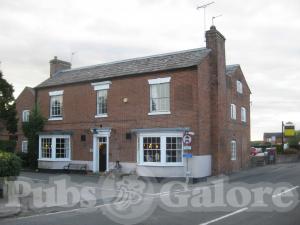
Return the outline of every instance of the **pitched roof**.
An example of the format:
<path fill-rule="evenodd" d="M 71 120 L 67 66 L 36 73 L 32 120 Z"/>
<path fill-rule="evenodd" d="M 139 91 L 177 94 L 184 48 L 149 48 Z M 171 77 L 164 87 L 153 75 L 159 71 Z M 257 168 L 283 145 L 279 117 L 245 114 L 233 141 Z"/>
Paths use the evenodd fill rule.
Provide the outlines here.
<path fill-rule="evenodd" d="M 204 48 L 197 48 L 188 50 L 163 54 L 125 60 L 108 63 L 101 64 L 85 67 L 66 70 L 61 71 L 55 74 L 50 78 L 46 80 L 36 87 L 39 88 L 73 83 L 91 81 L 117 77 L 128 75 L 134 75 L 151 72 L 155 72 L 173 69 L 185 68 L 197 65 L 206 57 L 211 50 Z"/>
<path fill-rule="evenodd" d="M 269 133 L 264 133 L 264 138 L 270 138 L 274 136 L 278 138 L 281 137 L 282 137 L 282 133 L 280 132 L 273 132 Z"/>
<path fill-rule="evenodd" d="M 25 91 L 29 91 L 33 96 L 35 96 L 35 92 L 34 88 L 28 87 L 26 86 L 18 96 L 17 95 L 16 101 L 19 100 L 19 99 L 24 92 L 25 94 Z"/>
<path fill-rule="evenodd" d="M 226 75 L 231 76 L 236 70 L 237 69 L 241 66 L 238 64 L 234 64 L 232 65 L 226 65 Z"/>

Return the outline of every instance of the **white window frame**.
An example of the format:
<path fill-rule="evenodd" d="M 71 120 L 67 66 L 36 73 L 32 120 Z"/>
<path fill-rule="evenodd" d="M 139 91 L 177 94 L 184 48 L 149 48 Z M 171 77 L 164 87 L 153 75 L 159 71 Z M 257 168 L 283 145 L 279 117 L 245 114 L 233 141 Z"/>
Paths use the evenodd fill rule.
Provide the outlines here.
<path fill-rule="evenodd" d="M 28 153 L 28 140 L 22 140 L 22 147 L 21 151 L 24 153 Z M 26 144 L 26 149 L 25 147 Z"/>
<path fill-rule="evenodd" d="M 72 150 L 71 141 L 71 136 L 69 135 L 40 135 L 39 138 L 39 161 L 71 161 L 71 154 Z M 56 158 L 56 139 L 59 138 L 68 138 L 69 140 L 69 153 L 67 158 Z M 42 155 L 42 148 L 41 143 L 42 145 L 42 140 L 43 138 L 47 138 L 51 139 L 51 158 L 43 158 Z"/>
<path fill-rule="evenodd" d="M 237 92 L 241 94 L 243 94 L 243 83 L 239 80 L 236 81 Z"/>
<path fill-rule="evenodd" d="M 150 96 L 149 100 L 150 104 L 150 113 L 149 111 L 148 115 L 158 115 L 171 114 L 171 91 L 170 80 L 171 82 L 171 77 L 166 77 L 162 78 L 150 79 L 148 81 L 150 89 Z M 151 98 L 152 100 L 151 91 L 151 85 L 166 84 L 164 83 L 169 83 L 169 110 L 167 111 L 153 111 L 152 109 L 152 105 Z"/>
<path fill-rule="evenodd" d="M 166 142 L 166 138 L 169 137 L 183 137 L 183 133 L 181 132 L 153 132 L 149 133 L 147 132 L 145 133 L 141 133 L 137 135 L 137 163 L 138 165 L 147 166 L 184 166 L 183 161 L 183 154 L 184 150 L 182 149 L 182 161 L 180 162 L 166 162 L 166 149 L 167 147 Z M 145 137 L 160 137 L 161 143 L 160 142 L 161 147 L 160 152 L 161 150 L 161 156 L 160 154 L 161 162 L 144 162 L 143 139 Z M 183 144 L 182 147 L 183 148 Z"/>
<path fill-rule="evenodd" d="M 236 161 L 237 159 L 237 144 L 236 140 L 233 140 L 230 142 L 231 146 L 230 145 L 231 153 L 231 159 L 232 161 Z"/>
<path fill-rule="evenodd" d="M 64 91 L 62 90 L 58 90 L 60 91 L 55 91 L 49 92 L 50 99 L 49 110 L 50 111 L 49 114 L 50 115 L 48 120 L 50 121 L 61 120 L 63 119 L 63 97 Z M 57 96 L 62 96 L 61 109 L 61 114 L 60 116 L 56 116 L 52 115 L 52 103 L 51 99 L 52 97 L 56 97 Z"/>
<path fill-rule="evenodd" d="M 237 116 L 236 105 L 235 104 L 231 104 L 230 109 L 230 115 L 232 120 L 236 120 Z"/>
<path fill-rule="evenodd" d="M 96 113 L 95 118 L 108 117 L 108 113 L 99 113 L 98 108 L 98 91 L 106 90 L 106 95 L 108 95 L 108 90 L 110 89 L 110 85 L 113 83 L 110 81 L 103 81 L 105 82 L 101 82 L 91 83 L 91 84 L 96 92 Z M 108 108 L 107 109 L 108 111 Z"/>
<path fill-rule="evenodd" d="M 28 122 L 29 121 L 30 111 L 31 110 L 23 110 L 22 113 L 22 122 Z"/>
<path fill-rule="evenodd" d="M 247 111 L 245 107 L 241 107 L 241 121 L 243 122 L 247 122 Z"/>

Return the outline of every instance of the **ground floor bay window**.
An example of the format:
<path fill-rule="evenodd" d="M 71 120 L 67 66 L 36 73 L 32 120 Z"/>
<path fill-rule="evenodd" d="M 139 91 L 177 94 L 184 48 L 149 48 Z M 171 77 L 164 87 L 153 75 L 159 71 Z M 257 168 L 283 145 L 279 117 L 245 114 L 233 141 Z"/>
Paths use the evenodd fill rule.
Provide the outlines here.
<path fill-rule="evenodd" d="M 182 154 L 182 133 L 181 132 L 177 133 L 147 133 L 138 135 L 138 164 L 143 165 L 164 166 L 171 165 L 169 166 L 176 165 L 183 165 Z"/>
<path fill-rule="evenodd" d="M 71 149 L 70 140 L 70 135 L 40 135 L 39 138 L 39 160 L 45 160 L 62 161 L 66 161 L 70 160 L 70 153 Z"/>

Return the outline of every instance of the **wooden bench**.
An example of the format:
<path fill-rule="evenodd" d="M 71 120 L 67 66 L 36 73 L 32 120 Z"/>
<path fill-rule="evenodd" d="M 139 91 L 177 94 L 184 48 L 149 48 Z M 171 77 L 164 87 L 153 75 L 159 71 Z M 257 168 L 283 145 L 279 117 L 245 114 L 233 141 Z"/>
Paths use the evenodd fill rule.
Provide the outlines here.
<path fill-rule="evenodd" d="M 85 173 L 86 175 L 87 171 L 87 164 L 71 163 L 69 163 L 69 164 L 63 167 L 63 169 L 65 172 L 76 171 L 81 171 Z"/>

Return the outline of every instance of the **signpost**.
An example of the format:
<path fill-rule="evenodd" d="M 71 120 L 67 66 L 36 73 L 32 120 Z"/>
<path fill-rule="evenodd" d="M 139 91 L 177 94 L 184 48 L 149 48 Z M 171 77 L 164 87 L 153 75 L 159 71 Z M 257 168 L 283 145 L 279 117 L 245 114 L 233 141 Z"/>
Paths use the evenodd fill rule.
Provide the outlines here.
<path fill-rule="evenodd" d="M 194 135 L 194 132 L 190 132 L 186 131 L 183 136 L 182 142 L 183 144 L 183 150 L 186 151 L 192 150 L 192 135 Z M 186 158 L 186 163 L 187 167 L 186 172 L 186 182 L 187 184 L 189 180 L 190 172 L 188 166 L 188 162 L 189 160 L 187 159 L 192 158 L 192 153 L 185 153 L 187 152 L 183 153 L 183 158 Z"/>
<path fill-rule="evenodd" d="M 285 148 L 284 137 L 291 137 L 295 136 L 296 132 L 295 129 L 295 125 L 291 122 L 284 123 L 282 120 L 282 149 L 284 152 Z"/>
<path fill-rule="evenodd" d="M 183 150 L 191 150 L 192 138 L 190 134 L 187 133 L 189 132 L 186 132 L 183 137 Z"/>
<path fill-rule="evenodd" d="M 184 153 L 183 156 L 185 158 L 192 158 L 192 153 Z"/>

